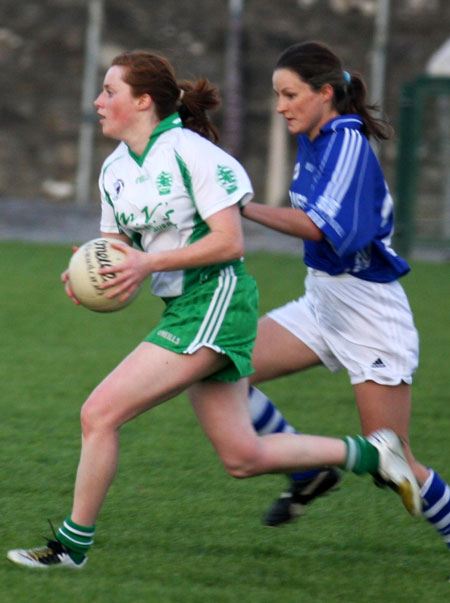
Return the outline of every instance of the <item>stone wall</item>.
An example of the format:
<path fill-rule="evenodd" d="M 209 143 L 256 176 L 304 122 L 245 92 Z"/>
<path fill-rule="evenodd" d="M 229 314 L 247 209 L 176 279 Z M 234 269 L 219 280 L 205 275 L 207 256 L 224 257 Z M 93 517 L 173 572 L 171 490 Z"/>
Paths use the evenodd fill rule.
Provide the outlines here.
<path fill-rule="evenodd" d="M 85 0 L 4 0 L 0 4 L 0 198 L 35 198 L 72 199 L 76 172 L 87 4 Z M 243 94 L 243 146 L 240 158 L 249 171 L 260 199 L 264 191 L 271 101 L 271 81 L 272 67 L 279 52 L 289 44 L 304 39 L 318 39 L 328 42 L 342 57 L 348 70 L 359 70 L 369 79 L 371 50 L 374 28 L 374 2 L 346 0 L 246 0 L 244 12 L 242 60 Z M 196 0 L 192 2 L 141 0 L 105 0 L 105 20 L 102 42 L 102 75 L 112 55 L 125 48 L 148 47 L 166 55 L 173 63 L 180 78 L 208 77 L 225 91 L 225 47 L 228 19 L 228 0 Z M 392 18 L 388 54 L 385 108 L 395 127 L 402 84 L 423 71 L 429 57 L 449 36 L 450 4 L 447 0 L 403 0 L 392 4 Z M 104 157 L 113 147 L 113 143 L 102 139 L 98 132 L 95 142 L 95 163 L 91 197 L 95 203 L 97 172 Z M 393 176 L 396 148 L 395 139 L 385 145 L 382 156 L 388 178 Z M 223 112 L 217 115 L 218 126 L 223 125 Z"/>

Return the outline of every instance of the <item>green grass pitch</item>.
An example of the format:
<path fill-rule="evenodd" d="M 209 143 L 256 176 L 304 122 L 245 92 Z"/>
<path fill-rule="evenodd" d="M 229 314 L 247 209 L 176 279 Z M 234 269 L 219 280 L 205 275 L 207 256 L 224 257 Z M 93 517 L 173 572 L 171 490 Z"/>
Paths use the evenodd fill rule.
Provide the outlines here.
<path fill-rule="evenodd" d="M 70 246 L 1 242 L 0 375 L 1 417 L 0 485 L 2 561 L 0 565 L 0 602 L 95 602 L 218 603 L 414 602 L 441 603 L 450 599 L 450 556 L 440 538 L 424 520 L 411 520 L 393 492 L 377 490 L 368 478 L 347 475 L 339 491 L 314 503 L 304 519 L 278 530 L 261 526 L 260 517 L 285 484 L 282 476 L 267 476 L 238 482 L 227 475 L 201 431 L 184 395 L 122 427 L 120 469 L 97 523 L 97 538 L 86 568 L 80 572 L 35 572 L 11 565 L 6 558 L 8 548 L 45 544 L 43 537 L 50 535 L 47 518 L 57 524 L 69 513 L 80 442 L 79 407 L 92 388 L 156 324 L 162 305 L 146 288 L 132 306 L 115 314 L 101 315 L 73 306 L 65 295 L 59 277 L 70 257 Z M 414 262 L 412 273 L 403 279 L 421 336 L 421 364 L 414 383 L 411 437 L 416 455 L 450 480 L 449 455 L 450 415 L 448 393 L 448 357 L 450 342 L 448 305 L 450 282 L 448 265 Z M 346 374 L 332 375 L 320 367 L 311 371 L 269 383 L 263 387 L 297 428 L 305 432 L 342 436 L 359 432 L 357 415 Z M 247 267 L 260 283 L 261 313 L 300 294 L 303 288 L 304 267 L 298 257 L 255 253 L 248 255 Z"/>

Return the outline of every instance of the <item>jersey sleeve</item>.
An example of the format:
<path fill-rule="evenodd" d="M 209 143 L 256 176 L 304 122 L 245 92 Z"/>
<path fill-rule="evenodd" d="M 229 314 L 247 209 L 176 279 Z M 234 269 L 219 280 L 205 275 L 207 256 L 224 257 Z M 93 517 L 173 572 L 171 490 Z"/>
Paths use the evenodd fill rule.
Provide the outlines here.
<path fill-rule="evenodd" d="M 350 129 L 344 129 L 334 135 L 333 141 L 322 159 L 317 181 L 312 188 L 306 212 L 309 217 L 322 231 L 336 253 L 341 257 L 355 252 L 367 246 L 376 234 L 379 223 L 379 210 L 376 206 L 376 199 L 383 198 L 386 194 L 386 185 L 377 161 L 367 140 L 361 133 Z M 385 187 L 384 195 L 381 188 Z"/>
<path fill-rule="evenodd" d="M 193 198 L 200 216 L 204 220 L 221 210 L 236 204 L 243 206 L 253 198 L 253 189 L 249 177 L 240 163 L 230 155 L 205 139 L 202 139 L 195 155 L 190 154 L 188 168 L 191 179 Z"/>

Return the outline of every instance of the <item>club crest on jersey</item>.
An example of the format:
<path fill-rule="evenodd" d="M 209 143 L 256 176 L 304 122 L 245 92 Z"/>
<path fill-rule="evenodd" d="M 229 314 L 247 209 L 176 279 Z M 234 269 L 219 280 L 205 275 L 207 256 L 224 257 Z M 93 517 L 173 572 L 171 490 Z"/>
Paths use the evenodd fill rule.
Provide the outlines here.
<path fill-rule="evenodd" d="M 216 173 L 217 180 L 220 186 L 224 188 L 228 194 L 231 194 L 237 190 L 237 180 L 236 176 L 234 172 L 230 167 L 218 165 Z"/>
<path fill-rule="evenodd" d="M 114 191 L 113 200 L 116 201 L 119 197 L 124 187 L 124 181 L 121 179 L 116 180 L 113 185 Z"/>
<path fill-rule="evenodd" d="M 173 175 L 167 172 L 163 171 L 156 177 L 156 185 L 159 195 L 165 195 L 170 194 L 172 186 L 173 180 Z"/>
<path fill-rule="evenodd" d="M 145 182 L 149 180 L 150 177 L 146 174 L 144 175 L 142 175 L 136 178 L 136 184 L 140 184 Z"/>

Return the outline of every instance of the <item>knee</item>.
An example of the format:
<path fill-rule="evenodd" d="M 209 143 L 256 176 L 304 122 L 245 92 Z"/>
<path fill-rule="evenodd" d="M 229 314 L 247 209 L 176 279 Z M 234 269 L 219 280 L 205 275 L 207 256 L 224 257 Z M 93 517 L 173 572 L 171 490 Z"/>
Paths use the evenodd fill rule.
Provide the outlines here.
<path fill-rule="evenodd" d="M 96 419 L 93 406 L 88 400 L 84 404 L 81 409 L 80 416 L 81 427 L 83 436 L 89 435 L 93 430 L 96 423 Z"/>
<path fill-rule="evenodd" d="M 235 450 L 232 452 L 221 456 L 221 460 L 227 472 L 233 477 L 239 479 L 245 479 L 257 475 L 261 473 L 260 466 L 260 456 L 257 450 L 253 449 L 242 449 L 240 450 Z"/>
<path fill-rule="evenodd" d="M 82 406 L 80 414 L 80 418 L 82 433 L 85 437 L 96 431 L 105 429 L 107 425 L 107 413 L 102 405 L 101 400 L 98 400 L 95 395 L 91 395 Z"/>

